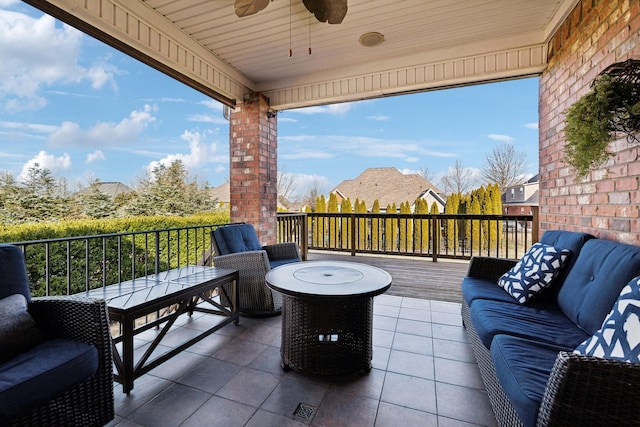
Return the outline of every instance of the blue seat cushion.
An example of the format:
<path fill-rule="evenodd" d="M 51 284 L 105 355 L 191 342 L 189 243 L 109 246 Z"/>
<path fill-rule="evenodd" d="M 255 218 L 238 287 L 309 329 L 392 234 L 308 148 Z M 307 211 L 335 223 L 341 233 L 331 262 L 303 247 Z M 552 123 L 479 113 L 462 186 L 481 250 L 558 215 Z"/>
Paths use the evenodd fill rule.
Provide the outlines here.
<path fill-rule="evenodd" d="M 521 420 L 526 427 L 535 427 L 539 409 L 549 377 L 554 365 L 557 355 L 561 351 L 572 351 L 565 346 L 549 344 L 506 335 L 497 335 L 493 340 L 491 347 L 491 355 L 497 376 L 504 392 Z"/>
<path fill-rule="evenodd" d="M 269 260 L 269 264 L 271 269 L 275 268 L 279 266 L 287 264 L 296 262 L 300 262 L 300 259 L 296 258 L 291 258 L 293 259 L 287 259 Z"/>
<path fill-rule="evenodd" d="M 220 255 L 257 250 L 261 250 L 262 246 L 259 241 L 256 231 L 251 224 L 235 224 L 227 226 L 219 227 L 212 232 L 220 251 Z"/>
<path fill-rule="evenodd" d="M 461 288 L 463 297 L 468 306 L 471 306 L 472 302 L 477 299 L 485 299 L 504 302 L 507 303 L 517 303 L 511 296 L 498 286 L 496 282 L 492 280 L 467 276 L 463 278 Z"/>
<path fill-rule="evenodd" d="M 560 309 L 548 308 L 486 300 L 474 300 L 470 308 L 470 314 L 471 320 L 482 342 L 486 348 L 490 348 L 494 336 L 504 334 L 545 343 L 566 346 L 573 349 L 582 342 L 590 335 L 574 324 Z"/>
<path fill-rule="evenodd" d="M 95 345 L 62 339 L 49 339 L 39 344 L 11 359 L 0 364 L 0 420 L 10 420 L 20 416 L 29 410 L 45 403 L 71 387 L 90 378 L 96 371 L 98 367 L 98 352 Z"/>
<path fill-rule="evenodd" d="M 558 294 L 558 304 L 565 314 L 576 324 L 591 335 L 595 333 L 601 326 L 606 316 L 611 310 L 621 291 L 633 277 L 640 275 L 640 247 L 615 242 L 601 239 L 593 239 L 585 243 L 573 267 L 567 275 L 564 283 Z"/>

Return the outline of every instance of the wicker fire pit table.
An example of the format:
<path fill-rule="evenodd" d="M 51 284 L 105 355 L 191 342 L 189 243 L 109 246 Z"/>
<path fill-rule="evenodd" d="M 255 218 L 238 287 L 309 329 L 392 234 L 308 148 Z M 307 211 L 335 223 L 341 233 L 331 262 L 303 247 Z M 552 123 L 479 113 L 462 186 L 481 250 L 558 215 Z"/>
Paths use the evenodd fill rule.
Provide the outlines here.
<path fill-rule="evenodd" d="M 283 369 L 319 375 L 344 375 L 359 371 L 370 371 L 372 355 L 372 335 L 373 297 L 386 291 L 391 286 L 391 277 L 386 271 L 366 264 L 332 261 L 311 261 L 283 265 L 268 272 L 266 276 L 267 286 L 283 294 L 281 357 Z"/>

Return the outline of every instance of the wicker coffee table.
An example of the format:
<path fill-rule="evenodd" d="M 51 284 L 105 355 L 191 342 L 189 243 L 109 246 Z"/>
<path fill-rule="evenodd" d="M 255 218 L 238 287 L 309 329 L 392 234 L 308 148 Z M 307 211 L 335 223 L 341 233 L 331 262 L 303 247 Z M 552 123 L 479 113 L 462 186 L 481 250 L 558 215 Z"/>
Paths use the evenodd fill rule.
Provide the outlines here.
<path fill-rule="evenodd" d="M 281 356 L 283 368 L 319 375 L 342 375 L 371 370 L 373 297 L 386 291 L 391 286 L 391 276 L 384 270 L 364 264 L 347 262 L 323 261 L 310 261 L 279 266 L 266 274 L 266 282 L 270 288 L 283 294 L 282 331 Z"/>

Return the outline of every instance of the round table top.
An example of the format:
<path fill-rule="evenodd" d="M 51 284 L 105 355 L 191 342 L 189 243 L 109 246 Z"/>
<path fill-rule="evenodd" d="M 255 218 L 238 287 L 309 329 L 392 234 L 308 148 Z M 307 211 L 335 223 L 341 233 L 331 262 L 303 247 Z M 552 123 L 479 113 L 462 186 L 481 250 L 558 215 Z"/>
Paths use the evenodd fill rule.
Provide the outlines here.
<path fill-rule="evenodd" d="M 387 272 L 379 268 L 360 263 L 336 261 L 308 261 L 286 264 L 275 268 L 267 273 L 266 278 L 267 285 L 272 289 L 289 296 L 298 297 L 364 297 L 373 296 L 383 293 L 390 287 L 392 278 Z"/>

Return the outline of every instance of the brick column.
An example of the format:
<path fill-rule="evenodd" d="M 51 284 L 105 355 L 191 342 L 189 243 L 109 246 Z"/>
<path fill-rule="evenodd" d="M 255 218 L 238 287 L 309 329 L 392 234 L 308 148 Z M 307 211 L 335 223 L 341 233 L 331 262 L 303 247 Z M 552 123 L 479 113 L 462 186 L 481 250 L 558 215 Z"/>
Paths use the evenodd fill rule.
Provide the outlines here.
<path fill-rule="evenodd" d="M 231 222 L 245 222 L 253 224 L 263 245 L 276 243 L 277 173 L 277 117 L 270 117 L 268 98 L 261 94 L 245 95 L 244 103 L 238 105 L 230 116 L 230 186 Z"/>

